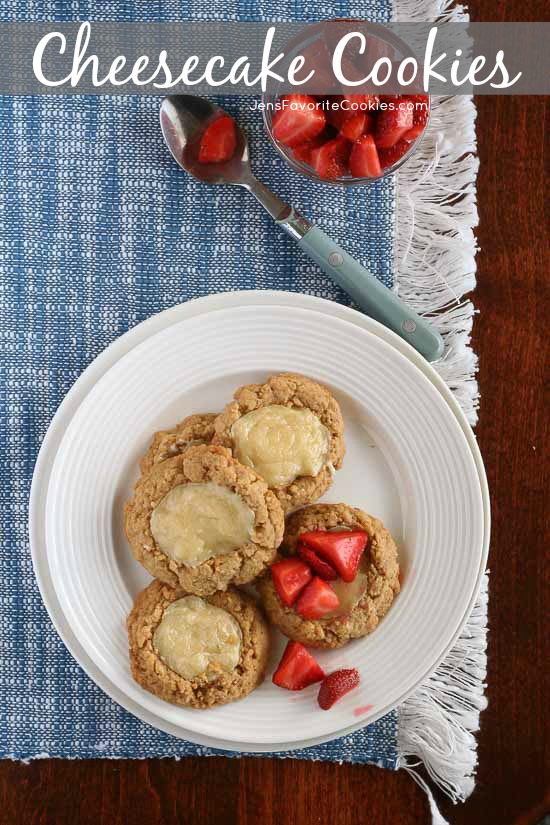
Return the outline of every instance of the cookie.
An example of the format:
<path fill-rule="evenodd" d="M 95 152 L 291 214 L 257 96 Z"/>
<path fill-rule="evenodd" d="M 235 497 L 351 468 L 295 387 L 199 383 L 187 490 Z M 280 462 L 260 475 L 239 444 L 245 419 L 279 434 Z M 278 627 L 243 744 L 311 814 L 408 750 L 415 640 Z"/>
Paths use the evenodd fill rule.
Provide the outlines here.
<path fill-rule="evenodd" d="M 218 446 L 191 446 L 184 452 L 155 465 L 151 471 L 137 481 L 132 499 L 125 507 L 125 532 L 134 556 L 154 577 L 173 586 L 181 586 L 188 594 L 207 595 L 225 589 L 231 584 L 244 585 L 259 576 L 273 560 L 284 533 L 284 515 L 280 504 L 263 480 L 253 470 L 240 464 L 228 449 Z"/>
<path fill-rule="evenodd" d="M 131 675 L 141 687 L 162 699 L 173 704 L 202 709 L 231 702 L 247 695 L 263 682 L 269 650 L 269 629 L 261 611 L 251 597 L 232 588 L 203 598 L 188 594 L 180 588 L 173 588 L 156 580 L 138 595 L 127 621 Z"/>
<path fill-rule="evenodd" d="M 271 377 L 264 383 L 244 386 L 235 392 L 234 399 L 215 420 L 213 442 L 232 449 L 235 456 L 242 463 L 253 468 L 265 479 L 286 512 L 314 501 L 324 494 L 331 485 L 333 472 L 341 467 L 345 451 L 343 418 L 338 404 L 327 388 L 304 376 L 290 373 L 282 373 Z"/>
<path fill-rule="evenodd" d="M 295 555 L 299 534 L 317 530 L 351 529 L 367 531 L 370 540 L 361 560 L 360 575 L 365 578 L 356 580 L 356 585 L 365 588 L 357 603 L 344 615 L 312 620 L 303 618 L 291 607 L 285 606 L 276 591 L 270 573 L 264 575 L 258 585 L 264 609 L 270 621 L 289 638 L 314 647 L 325 648 L 339 648 L 352 639 L 365 636 L 372 632 L 389 609 L 400 589 L 399 578 L 399 567 L 395 542 L 381 521 L 354 507 L 344 504 L 316 504 L 298 511 L 288 517 L 281 552 L 286 556 Z"/>
<path fill-rule="evenodd" d="M 147 451 L 140 461 L 140 468 L 142 473 L 147 473 L 157 464 L 173 456 L 181 453 L 190 446 L 210 443 L 214 434 L 214 421 L 217 414 L 203 413 L 188 416 L 172 429 L 158 431 L 154 435 Z"/>

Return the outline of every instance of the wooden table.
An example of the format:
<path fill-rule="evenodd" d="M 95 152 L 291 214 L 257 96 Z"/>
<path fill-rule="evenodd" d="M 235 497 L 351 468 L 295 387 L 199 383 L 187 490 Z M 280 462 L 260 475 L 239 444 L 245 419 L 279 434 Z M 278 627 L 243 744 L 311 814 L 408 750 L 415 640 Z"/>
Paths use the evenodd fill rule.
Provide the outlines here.
<path fill-rule="evenodd" d="M 456 825 L 527 825 L 538 822 L 550 809 L 548 742 L 550 637 L 543 619 L 544 582 L 548 583 L 544 535 L 547 519 L 548 477 L 544 478 L 544 455 L 548 440 L 548 404 L 543 402 L 543 368 L 548 363 L 550 248 L 548 232 L 548 178 L 544 181 L 545 123 L 548 131 L 547 98 L 483 97 L 478 99 L 480 244 L 478 282 L 474 298 L 478 311 L 473 344 L 480 357 L 481 414 L 477 433 L 487 468 L 493 507 L 491 567 L 488 710 L 483 714 L 479 739 L 478 788 L 466 804 L 454 807 L 439 796 L 443 813 Z M 430 822 L 425 796 L 405 772 L 392 773 L 369 767 L 244 758 L 240 760 L 209 759 L 130 761 L 37 761 L 27 766 L 0 761 L 0 825 L 177 825 L 387 825 L 419 825 Z M 476 19 L 542 19 L 542 2 L 502 2 L 497 5 L 489 0 L 475 0 Z"/>

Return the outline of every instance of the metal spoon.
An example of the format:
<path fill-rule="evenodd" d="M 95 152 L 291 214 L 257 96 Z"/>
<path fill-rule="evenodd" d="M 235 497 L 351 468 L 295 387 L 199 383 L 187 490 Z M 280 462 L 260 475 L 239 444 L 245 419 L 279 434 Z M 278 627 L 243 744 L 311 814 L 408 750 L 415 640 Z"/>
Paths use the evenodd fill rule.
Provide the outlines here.
<path fill-rule="evenodd" d="M 160 111 L 160 123 L 164 138 L 173 157 L 182 168 L 199 180 L 211 184 L 232 184 L 242 186 L 254 195 L 279 226 L 291 236 L 305 253 L 321 267 L 330 278 L 348 294 L 362 310 L 398 334 L 431 362 L 443 355 L 444 343 L 438 331 L 405 305 L 373 275 L 336 244 L 329 237 L 271 191 L 253 175 L 250 168 L 248 146 L 245 132 L 237 125 L 237 150 L 228 162 L 204 164 L 198 162 L 197 151 L 198 139 L 206 124 L 217 115 L 225 114 L 221 108 L 204 98 L 185 95 L 176 95 L 164 98 Z"/>

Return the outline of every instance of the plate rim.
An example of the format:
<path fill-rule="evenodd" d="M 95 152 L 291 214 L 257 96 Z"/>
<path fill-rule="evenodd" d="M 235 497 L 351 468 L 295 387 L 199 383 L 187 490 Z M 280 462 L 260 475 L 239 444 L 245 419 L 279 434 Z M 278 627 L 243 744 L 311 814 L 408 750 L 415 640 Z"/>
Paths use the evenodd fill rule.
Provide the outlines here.
<path fill-rule="evenodd" d="M 253 290 L 230 293 L 219 293 L 192 300 L 168 309 L 142 322 L 109 345 L 88 367 L 77 380 L 59 407 L 51 422 L 39 452 L 32 481 L 29 512 L 29 522 L 33 567 L 43 601 L 54 626 L 70 653 L 93 681 L 109 696 L 141 720 L 174 736 L 207 746 L 241 752 L 266 752 L 289 751 L 333 740 L 361 728 L 386 714 L 388 709 L 331 734 L 288 743 L 269 743 L 265 745 L 218 739 L 186 729 L 155 715 L 153 711 L 136 702 L 110 680 L 88 655 L 83 646 L 67 627 L 63 626 L 64 614 L 48 570 L 47 552 L 38 552 L 40 542 L 45 546 L 44 529 L 40 530 L 40 519 L 44 523 L 46 501 L 53 461 L 47 454 L 53 450 L 53 458 L 61 445 L 67 417 L 71 420 L 97 381 L 135 347 L 169 327 L 204 314 L 220 310 L 259 305 L 312 310 L 346 320 L 384 340 L 415 364 L 440 393 L 453 412 L 474 460 L 481 493 L 483 517 L 483 543 L 474 588 L 464 614 L 444 651 L 438 656 L 435 664 L 415 682 L 401 701 L 413 693 L 438 666 L 454 644 L 468 618 L 480 588 L 487 557 L 490 529 L 490 509 L 486 476 L 477 442 L 464 414 L 447 386 L 434 369 L 403 340 L 373 320 L 352 309 L 321 298 L 293 293 L 270 290 Z"/>

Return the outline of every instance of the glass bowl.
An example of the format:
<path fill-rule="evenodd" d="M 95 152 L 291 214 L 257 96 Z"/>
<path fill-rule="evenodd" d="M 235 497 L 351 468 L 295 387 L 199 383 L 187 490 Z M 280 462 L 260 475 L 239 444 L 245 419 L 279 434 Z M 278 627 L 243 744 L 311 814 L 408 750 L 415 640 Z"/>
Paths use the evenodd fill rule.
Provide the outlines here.
<path fill-rule="evenodd" d="M 428 117 L 423 131 L 410 145 L 408 151 L 393 164 L 383 169 L 380 175 L 373 177 L 355 177 L 348 175 L 332 179 L 320 176 L 309 164 L 296 158 L 291 148 L 278 141 L 273 134 L 273 116 L 276 102 L 282 95 L 276 92 L 267 92 L 262 95 L 262 115 L 265 129 L 271 142 L 280 156 L 297 172 L 313 180 L 330 185 L 343 186 L 353 186 L 371 184 L 388 177 L 396 172 L 412 157 L 422 140 L 428 127 L 431 111 L 431 99 L 428 94 Z M 383 26 L 363 20 L 348 18 L 321 22 L 310 26 L 296 38 L 288 42 L 283 48 L 284 53 L 290 57 L 300 53 L 304 46 L 309 46 L 321 39 L 326 23 L 349 23 L 358 22 L 368 26 L 369 36 L 373 36 L 393 49 L 401 58 L 415 55 L 405 42 Z M 300 93 L 298 86 L 296 94 Z"/>

